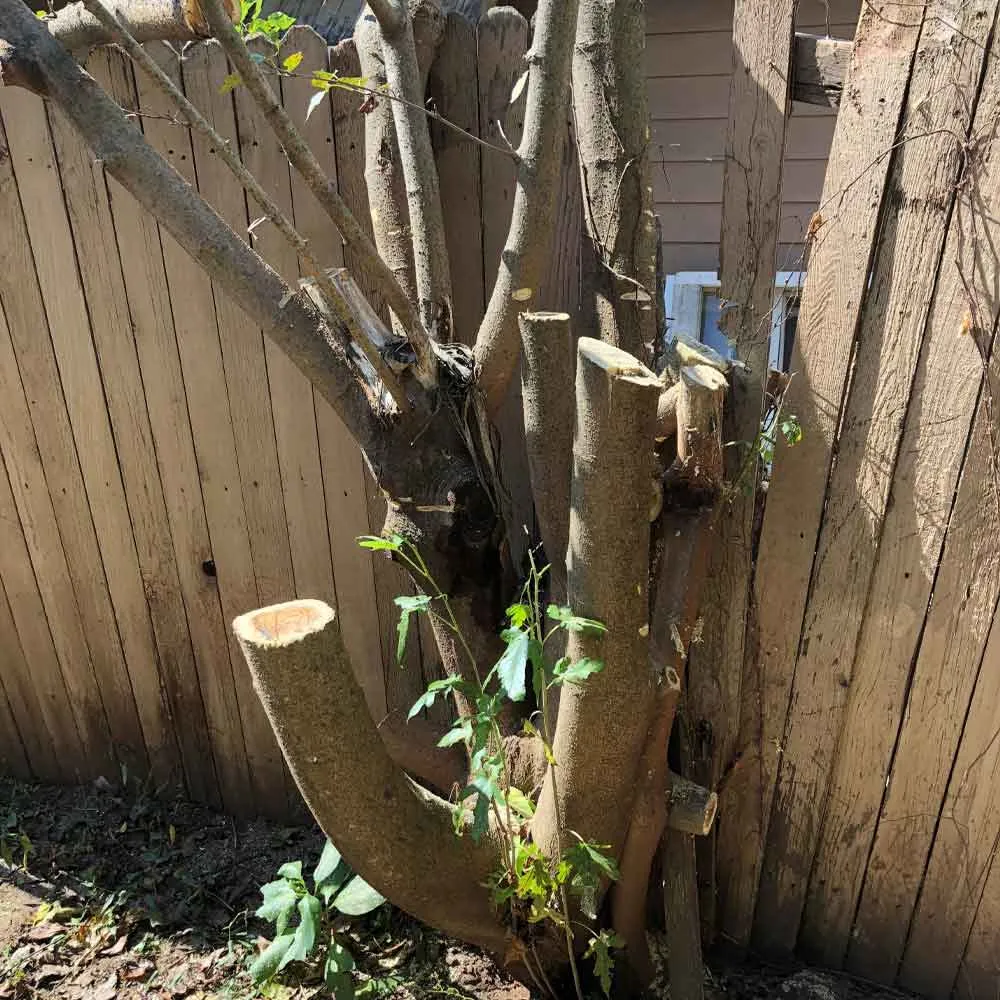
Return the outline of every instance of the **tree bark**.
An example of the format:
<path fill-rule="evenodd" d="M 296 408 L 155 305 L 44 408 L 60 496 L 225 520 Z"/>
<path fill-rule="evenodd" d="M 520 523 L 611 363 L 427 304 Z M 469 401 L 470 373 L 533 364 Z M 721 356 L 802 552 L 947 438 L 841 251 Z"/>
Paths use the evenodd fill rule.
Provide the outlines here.
<path fill-rule="evenodd" d="M 532 492 L 543 546 L 550 566 L 551 596 L 556 603 L 564 603 L 566 587 L 566 553 L 569 532 L 574 414 L 573 382 L 575 347 L 568 314 L 551 312 L 525 313 L 519 316 L 523 351 L 521 370 L 523 416 Z"/>
<path fill-rule="evenodd" d="M 656 237 L 647 159 L 649 117 L 646 81 L 642 56 L 645 43 L 644 0 L 581 0 L 572 72 L 574 108 L 581 168 L 585 221 L 597 260 L 593 292 L 601 338 L 644 360 L 650 357 L 656 333 L 656 311 L 654 306 Z"/>
<path fill-rule="evenodd" d="M 410 915 L 502 956 L 508 933 L 497 918 L 484 883 L 498 863 L 498 843 L 486 836 L 477 846 L 469 837 L 456 837 L 452 825 L 453 806 L 412 784 L 391 759 L 368 712 L 364 696 L 351 669 L 333 610 L 318 600 L 299 600 L 254 611 L 236 618 L 233 626 L 259 695 L 299 789 L 320 826 L 361 876 Z"/>
<path fill-rule="evenodd" d="M 400 317 L 416 357 L 414 373 L 423 386 L 433 386 L 436 382 L 436 361 L 423 324 L 389 268 L 322 168 L 312 151 L 283 108 L 259 65 L 253 60 L 238 32 L 226 19 L 221 0 L 202 0 L 204 12 L 214 35 L 218 39 L 279 140 L 291 163 L 303 178 L 318 201 L 334 223 L 357 260 L 383 296 L 391 309 Z"/>
<path fill-rule="evenodd" d="M 369 5 L 379 23 L 382 37 L 381 50 L 389 91 L 404 100 L 390 100 L 403 176 L 405 180 L 419 309 L 424 326 L 439 342 L 451 341 L 453 331 L 451 281 L 437 168 L 432 149 L 428 119 L 423 110 L 430 61 L 420 68 L 415 39 L 415 17 L 419 16 L 427 22 L 427 37 L 433 37 L 435 50 L 444 30 L 444 20 L 437 0 L 422 0 L 414 5 L 412 16 L 405 0 L 376 0 Z"/>
<path fill-rule="evenodd" d="M 532 836 L 550 858 L 559 855 L 559 826 L 621 853 L 635 790 L 635 776 L 652 718 L 662 674 L 649 660 L 649 507 L 654 475 L 653 448 L 659 381 L 633 358 L 614 346 L 583 337 L 578 343 L 572 497 L 567 556 L 568 602 L 575 612 L 602 621 L 607 633 L 573 632 L 568 636 L 567 655 L 574 661 L 586 657 L 605 661 L 605 669 L 589 678 L 585 686 L 567 685 L 561 694 L 554 748 L 557 764 L 546 779 L 532 826 Z"/>
<path fill-rule="evenodd" d="M 479 382 L 491 416 L 495 416 L 502 405 L 509 382 L 516 369 L 520 352 L 517 315 L 532 308 L 548 261 L 554 226 L 554 210 L 569 101 L 569 73 L 576 28 L 577 0 L 542 0 L 538 12 L 533 43 L 530 52 L 527 103 L 522 141 L 518 149 L 519 167 L 511 224 L 495 284 L 476 342 L 475 355 L 481 371 Z"/>
<path fill-rule="evenodd" d="M 391 98 L 378 98 L 373 109 L 365 113 L 365 178 L 375 243 L 379 253 L 397 279 L 408 300 L 415 303 L 419 301 L 406 185 L 401 161 Z M 428 73 L 441 37 L 443 20 L 434 0 L 416 0 L 411 5 L 414 35 L 422 89 L 425 88 Z M 363 77 L 371 87 L 381 87 L 387 83 L 381 32 L 373 17 L 364 17 L 358 20 L 354 35 Z M 402 321 L 393 314 L 398 329 Z"/>
<path fill-rule="evenodd" d="M 140 42 L 158 40 L 178 42 L 185 42 L 207 37 L 211 34 L 196 0 L 115 0 L 109 4 L 111 10 L 125 18 L 131 34 Z M 113 37 L 99 19 L 86 10 L 82 2 L 70 3 L 44 22 L 51 34 L 70 51 L 84 50 L 113 41 Z M 239 5 L 230 0 L 226 0 L 225 7 L 230 20 L 234 21 L 238 18 Z"/>

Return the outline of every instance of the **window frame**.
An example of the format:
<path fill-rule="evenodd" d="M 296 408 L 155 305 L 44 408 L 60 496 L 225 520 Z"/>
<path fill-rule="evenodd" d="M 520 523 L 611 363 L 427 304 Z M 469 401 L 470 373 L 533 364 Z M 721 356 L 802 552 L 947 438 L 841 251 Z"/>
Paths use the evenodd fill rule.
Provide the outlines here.
<path fill-rule="evenodd" d="M 667 340 L 678 332 L 702 342 L 702 327 L 704 316 L 704 297 L 706 292 L 718 292 L 721 286 L 717 271 L 685 271 L 667 275 L 665 282 L 665 306 L 667 321 Z M 771 328 L 769 343 L 769 367 L 781 371 L 788 367 L 787 346 L 784 340 L 784 325 L 787 314 L 787 302 L 799 296 L 806 277 L 805 270 L 792 271 L 777 271 L 775 277 L 775 293 L 772 305 Z"/>

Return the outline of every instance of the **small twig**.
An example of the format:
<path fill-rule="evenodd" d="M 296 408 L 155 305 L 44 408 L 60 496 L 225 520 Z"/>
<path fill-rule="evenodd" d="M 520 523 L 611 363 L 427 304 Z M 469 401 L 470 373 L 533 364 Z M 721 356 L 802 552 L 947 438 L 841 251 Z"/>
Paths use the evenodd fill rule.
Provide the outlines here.
<path fill-rule="evenodd" d="M 300 256 L 307 270 L 312 274 L 333 311 L 371 362 L 383 383 L 402 411 L 408 409 L 408 401 L 398 381 L 381 356 L 365 335 L 353 311 L 310 251 L 308 244 L 232 149 L 231 143 L 219 134 L 130 33 L 121 17 L 107 9 L 101 0 L 84 0 L 85 7 L 101 22 L 115 40 L 175 104 L 194 129 L 206 138 L 219 153 L 225 163 L 279 231 Z"/>

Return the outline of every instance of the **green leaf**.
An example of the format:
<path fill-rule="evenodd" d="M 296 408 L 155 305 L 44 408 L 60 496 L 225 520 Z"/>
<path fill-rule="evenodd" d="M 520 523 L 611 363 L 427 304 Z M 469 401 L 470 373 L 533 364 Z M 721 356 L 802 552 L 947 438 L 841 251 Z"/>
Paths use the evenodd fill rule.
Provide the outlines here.
<path fill-rule="evenodd" d="M 286 863 L 280 867 L 277 873 L 279 877 L 292 881 L 304 882 L 302 871 L 302 860 L 295 861 Z"/>
<path fill-rule="evenodd" d="M 397 627 L 398 640 L 397 645 L 397 665 L 402 665 L 406 649 L 411 614 L 425 612 L 429 609 L 432 598 L 427 595 L 418 595 L 416 596 L 399 596 L 394 599 L 394 603 L 401 609 L 401 615 Z"/>
<path fill-rule="evenodd" d="M 535 809 L 534 805 L 525 793 L 513 786 L 510 786 L 505 793 L 505 799 L 507 803 L 515 813 L 526 819 L 530 819 L 534 815 Z"/>
<path fill-rule="evenodd" d="M 466 718 L 458 721 L 440 739 L 437 744 L 438 747 L 447 748 L 459 744 L 466 744 L 472 739 L 474 731 L 472 723 L 470 719 Z"/>
<path fill-rule="evenodd" d="M 796 415 L 791 415 L 781 422 L 780 428 L 783 435 L 788 446 L 793 446 L 799 443 L 802 439 L 803 434 L 801 426 Z"/>
<path fill-rule="evenodd" d="M 529 633 L 515 628 L 503 630 L 501 637 L 507 644 L 506 649 L 496 665 L 497 676 L 503 689 L 510 700 L 517 702 L 524 700 L 526 692 L 526 670 L 529 652 Z"/>
<path fill-rule="evenodd" d="M 330 942 L 324 965 L 324 982 L 327 988 L 337 1000 L 353 1000 L 355 993 L 353 978 L 351 974 L 356 966 L 352 954 L 334 937 Z"/>
<path fill-rule="evenodd" d="M 524 626 L 531 616 L 531 609 L 530 605 L 522 603 L 516 603 L 506 609 L 506 614 L 510 623 L 511 627 L 518 629 Z"/>
<path fill-rule="evenodd" d="M 372 912 L 385 902 L 385 898 L 369 885 L 360 876 L 355 875 L 338 895 L 333 902 L 334 907 L 340 912 L 349 916 L 360 916 Z"/>
<path fill-rule="evenodd" d="M 449 677 L 431 682 L 426 690 L 414 704 L 408 714 L 408 722 L 422 711 L 431 707 L 441 693 L 449 693 L 454 690 L 462 690 L 466 686 L 460 675 L 450 675 Z"/>
<path fill-rule="evenodd" d="M 301 63 L 304 57 L 302 52 L 300 51 L 291 54 L 282 61 L 282 65 L 285 70 L 292 73 Z"/>
<path fill-rule="evenodd" d="M 396 552 L 400 551 L 404 543 L 404 539 L 399 534 L 393 534 L 387 538 L 379 536 L 361 536 L 356 539 L 360 547 L 374 551 L 391 551 Z"/>
<path fill-rule="evenodd" d="M 331 841 L 327 840 L 316 867 L 313 873 L 313 880 L 317 888 L 328 880 L 335 872 L 341 863 L 341 855 Z"/>
<path fill-rule="evenodd" d="M 305 962 L 309 959 L 315 946 L 317 930 L 321 915 L 321 905 L 319 899 L 308 893 L 299 900 L 298 909 L 300 919 L 294 934 L 291 946 L 286 950 L 279 963 L 277 968 L 279 972 L 293 961 Z"/>
<path fill-rule="evenodd" d="M 612 948 L 620 948 L 624 946 L 624 941 L 616 935 L 606 930 L 602 930 L 600 934 L 594 936 L 591 940 L 585 953 L 585 957 L 593 958 L 595 972 L 605 996 L 610 996 L 614 963 L 611 953 Z"/>
<path fill-rule="evenodd" d="M 261 890 L 264 901 L 255 914 L 262 919 L 274 922 L 276 926 L 276 933 L 280 936 L 287 929 L 289 918 L 298 900 L 298 894 L 290 882 L 282 878 L 276 881 L 264 885 Z"/>
<path fill-rule="evenodd" d="M 249 972 L 254 982 L 258 984 L 266 982 L 272 979 L 295 938 L 295 934 L 284 934 L 275 938 L 267 948 L 258 957 L 251 966 Z"/>
<path fill-rule="evenodd" d="M 597 620 L 575 615 L 569 607 L 550 604 L 547 609 L 547 617 L 559 623 L 561 627 L 569 631 L 602 633 L 607 632 L 606 626 Z"/>
<path fill-rule="evenodd" d="M 243 83 L 242 79 L 239 73 L 229 73 L 224 79 L 222 84 L 219 89 L 219 94 L 224 95 L 230 92 Z"/>
<path fill-rule="evenodd" d="M 581 684 L 590 676 L 604 669 L 604 661 L 584 657 L 570 664 L 568 657 L 563 657 L 554 665 L 554 677 L 552 682 L 553 686 L 565 684 Z"/>

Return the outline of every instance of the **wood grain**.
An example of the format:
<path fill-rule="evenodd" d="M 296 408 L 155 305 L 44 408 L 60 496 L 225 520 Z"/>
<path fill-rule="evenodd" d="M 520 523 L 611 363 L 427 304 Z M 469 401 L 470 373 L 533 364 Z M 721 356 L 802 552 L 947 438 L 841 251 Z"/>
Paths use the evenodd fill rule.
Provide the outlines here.
<path fill-rule="evenodd" d="M 722 208 L 720 296 L 733 306 L 723 318 L 724 330 L 747 369 L 743 377 L 733 378 L 726 406 L 724 441 L 756 441 L 763 417 L 778 242 L 782 208 L 782 163 L 789 102 L 789 81 L 794 3 L 789 0 L 736 0 L 733 36 L 734 59 Z M 720 513 L 701 602 L 704 641 L 690 647 L 688 711 L 696 727 L 708 726 L 713 738 L 692 756 L 692 778 L 714 789 L 736 753 L 750 596 L 755 508 L 764 498 L 758 494 L 756 464 L 746 469 L 745 449 L 728 449 L 726 477 L 737 486 L 733 497 Z M 743 945 L 749 940 L 756 884 L 756 862 L 760 849 L 754 789 L 729 784 L 721 801 L 725 819 L 710 840 L 716 841 L 722 930 Z M 701 873 L 708 890 L 703 906 L 714 928 L 715 885 L 710 873 Z"/>
<path fill-rule="evenodd" d="M 890 22 L 868 7 L 859 26 L 849 84 L 855 97 L 840 110 L 824 191 L 822 211 L 828 222 L 812 250 L 808 281 L 803 293 L 792 362 L 796 374 L 785 397 L 788 412 L 798 415 L 803 431 L 802 442 L 791 449 L 779 440 L 764 515 L 755 583 L 760 690 L 744 697 L 759 697 L 761 709 L 759 813 L 764 850 L 753 937 L 754 944 L 769 953 L 788 952 L 794 948 L 825 789 L 821 776 L 829 765 L 827 748 L 814 758 L 805 720 L 811 718 L 818 747 L 835 734 L 850 675 L 850 663 L 840 663 L 832 675 L 813 668 L 817 652 L 797 671 L 796 662 L 822 517 L 837 423 L 868 277 L 869 262 L 889 167 L 888 149 L 897 130 L 919 32 L 920 16 L 909 9 Z"/>
<path fill-rule="evenodd" d="M 806 640 L 820 658 L 817 670 L 834 672 L 833 659 L 855 663 L 835 760 L 830 776 L 828 804 L 813 870 L 800 942 L 814 961 L 837 967 L 843 961 L 900 725 L 907 690 L 981 380 L 982 361 L 973 337 L 955 339 L 969 308 L 963 275 L 981 273 L 972 229 L 992 224 L 978 216 L 992 186 L 981 168 L 971 176 L 977 190 L 975 216 L 964 193 L 952 211 L 963 156 L 952 135 L 991 120 L 998 112 L 994 97 L 981 102 L 974 126 L 970 118 L 984 60 L 984 47 L 997 5 L 991 0 L 952 10 L 955 31 L 925 30 L 910 85 L 904 146 L 897 153 L 888 182 L 893 195 L 874 262 L 872 287 L 860 330 L 855 379 L 845 412 L 825 529 L 833 543 L 821 548 L 821 558 L 828 562 L 807 614 Z"/>

